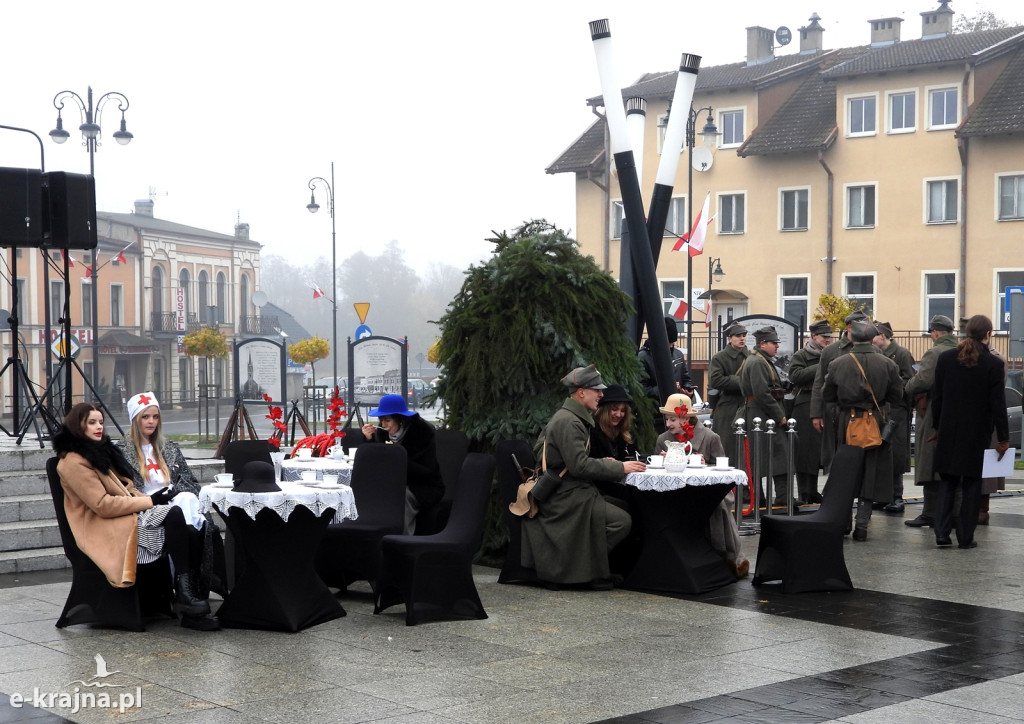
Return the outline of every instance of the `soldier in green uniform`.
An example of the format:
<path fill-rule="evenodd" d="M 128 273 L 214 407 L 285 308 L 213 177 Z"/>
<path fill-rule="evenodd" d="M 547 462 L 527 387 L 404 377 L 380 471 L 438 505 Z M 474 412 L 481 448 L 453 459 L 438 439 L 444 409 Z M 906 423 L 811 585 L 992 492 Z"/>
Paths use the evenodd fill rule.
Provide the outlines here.
<path fill-rule="evenodd" d="M 822 352 L 832 343 L 832 331 L 827 320 L 820 320 L 810 326 L 810 335 L 803 347 L 794 354 L 788 372 L 790 382 L 794 385 L 795 396 L 792 415 L 796 422 L 797 438 L 795 464 L 798 492 L 802 503 L 816 504 L 823 501 L 817 489 L 818 474 L 821 467 L 821 456 L 822 434 L 811 424 L 810 407 L 811 391 Z"/>
<path fill-rule="evenodd" d="M 899 402 L 890 404 L 888 414 L 897 424 L 895 432 L 890 442 L 893 458 L 893 499 L 889 502 L 881 501 L 884 512 L 900 514 L 904 513 L 905 503 L 903 497 L 903 474 L 910 471 L 910 429 L 912 413 L 910 404 L 904 396 Z M 892 326 L 887 322 L 875 322 L 875 326 L 881 333 L 873 342 L 885 356 L 894 361 L 898 366 L 901 379 L 905 385 L 915 373 L 913 355 L 905 348 L 894 341 Z"/>
<path fill-rule="evenodd" d="M 760 418 L 763 431 L 768 420 L 774 420 L 776 425 L 774 436 L 763 435 L 765 443 L 757 450 L 761 473 L 766 475 L 769 455 L 772 463 L 772 474 L 775 498 L 772 502 L 773 507 L 787 507 L 791 488 L 787 467 L 787 460 L 784 436 L 786 420 L 782 399 L 784 392 L 778 372 L 772 360 L 779 348 L 779 337 L 773 325 L 755 331 L 756 347 L 740 371 L 740 383 L 745 402 L 744 415 L 748 432 L 754 428 L 754 418 Z"/>
<path fill-rule="evenodd" d="M 744 405 L 743 395 L 740 388 L 739 373 L 742 366 L 751 353 L 746 346 L 747 329 L 738 323 L 727 328 L 726 335 L 728 343 L 726 347 L 714 355 L 709 364 L 709 388 L 718 391 L 712 414 L 712 430 L 725 441 L 732 440 L 733 422 L 741 416 Z M 727 450 L 730 443 L 726 443 Z"/>

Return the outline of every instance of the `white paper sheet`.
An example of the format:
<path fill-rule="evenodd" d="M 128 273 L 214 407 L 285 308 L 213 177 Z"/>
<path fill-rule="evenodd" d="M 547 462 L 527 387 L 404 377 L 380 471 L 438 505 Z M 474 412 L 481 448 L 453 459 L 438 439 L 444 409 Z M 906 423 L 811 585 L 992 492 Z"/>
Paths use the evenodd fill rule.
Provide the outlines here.
<path fill-rule="evenodd" d="M 1012 477 L 1014 470 L 1014 464 L 1016 449 L 1011 447 L 1006 452 L 1003 456 L 1002 460 L 998 460 L 998 454 L 996 450 L 987 448 L 984 452 L 982 478 L 1005 477 Z"/>

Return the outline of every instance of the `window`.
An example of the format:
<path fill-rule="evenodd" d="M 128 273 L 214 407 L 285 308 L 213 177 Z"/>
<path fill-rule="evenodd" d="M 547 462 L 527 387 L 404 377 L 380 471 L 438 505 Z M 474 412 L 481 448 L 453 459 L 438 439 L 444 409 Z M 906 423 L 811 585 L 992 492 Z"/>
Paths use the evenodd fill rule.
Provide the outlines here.
<path fill-rule="evenodd" d="M 799 329 L 806 329 L 809 322 L 808 311 L 808 277 L 803 277 L 781 278 L 780 292 L 782 312 L 782 316 L 787 320 L 797 325 Z"/>
<path fill-rule="evenodd" d="M 808 227 L 808 211 L 809 191 L 805 189 L 798 189 L 794 190 L 782 190 L 781 195 L 781 228 L 785 231 L 805 231 Z"/>
<path fill-rule="evenodd" d="M 927 223 L 956 223 L 958 215 L 958 180 L 927 181 Z"/>
<path fill-rule="evenodd" d="M 204 269 L 198 273 L 197 281 L 198 295 L 198 312 L 200 320 L 205 324 L 208 320 L 210 295 L 209 294 L 209 275 Z"/>
<path fill-rule="evenodd" d="M 250 307 L 251 301 L 250 284 L 248 274 L 244 273 L 240 275 L 240 294 L 241 312 L 243 317 L 248 316 L 252 316 Z"/>
<path fill-rule="evenodd" d="M 666 316 L 670 316 L 671 312 L 677 301 L 681 301 L 685 303 L 689 303 L 688 296 L 686 290 L 686 283 L 683 279 L 678 281 L 662 281 L 662 288 L 663 304 Z M 685 335 L 685 322 L 681 319 L 677 319 L 676 323 L 677 329 L 681 336 Z"/>
<path fill-rule="evenodd" d="M 998 177 L 999 189 L 999 199 L 998 220 L 1017 220 L 1024 219 L 1024 175 Z"/>
<path fill-rule="evenodd" d="M 625 226 L 625 217 L 623 204 L 619 201 L 613 201 L 611 207 L 611 214 L 610 233 L 612 239 L 620 239 L 622 235 L 622 231 Z"/>
<path fill-rule="evenodd" d="M 64 306 L 64 286 L 63 281 L 50 280 L 50 323 L 52 327 L 56 327 L 60 326 L 59 319 L 63 316 Z"/>
<path fill-rule="evenodd" d="M 744 112 L 741 108 L 740 110 L 721 111 L 719 118 L 721 125 L 722 136 L 721 147 L 740 146 L 744 140 Z"/>
<path fill-rule="evenodd" d="M 688 232 L 686 210 L 686 197 L 675 197 L 670 200 L 670 205 L 666 219 L 664 236 L 676 238 L 680 237 Z"/>
<path fill-rule="evenodd" d="M 82 311 L 82 322 L 83 326 L 91 326 L 93 323 L 93 283 L 83 283 L 81 287 Z"/>
<path fill-rule="evenodd" d="M 956 88 L 942 88 L 929 91 L 930 119 L 930 129 L 943 129 L 954 128 L 958 122 L 958 93 Z"/>
<path fill-rule="evenodd" d="M 876 130 L 876 98 L 872 96 L 853 98 L 848 100 L 848 113 L 847 134 L 851 136 L 866 135 L 874 135 Z"/>
<path fill-rule="evenodd" d="M 875 188 L 872 184 L 862 186 L 851 186 L 847 188 L 847 228 L 866 228 L 875 226 Z"/>
<path fill-rule="evenodd" d="M 999 322 L 995 325 L 1001 330 L 1009 330 L 1009 315 L 1006 309 L 1005 295 L 1007 287 L 1024 287 L 1024 271 L 999 271 L 997 275 L 996 287 L 997 295 Z"/>
<path fill-rule="evenodd" d="M 154 266 L 152 272 L 152 311 L 154 315 L 162 314 L 164 307 L 163 303 L 164 291 L 164 274 L 161 266 Z"/>
<path fill-rule="evenodd" d="M 19 321 L 28 318 L 27 310 L 29 309 L 29 300 L 27 296 L 27 280 L 20 276 L 17 280 L 18 305 L 17 314 Z"/>
<path fill-rule="evenodd" d="M 893 133 L 902 133 L 911 132 L 916 129 L 916 92 L 900 92 L 889 95 L 889 130 Z"/>
<path fill-rule="evenodd" d="M 216 296 L 217 318 L 217 323 L 223 323 L 227 321 L 227 288 L 226 277 L 223 272 L 218 272 L 216 279 Z"/>
<path fill-rule="evenodd" d="M 874 316 L 875 301 L 874 298 L 874 275 L 852 275 L 844 277 L 845 287 L 845 296 L 849 299 L 860 303 L 859 307 L 865 311 L 870 317 Z"/>
<path fill-rule="evenodd" d="M 957 317 L 955 309 L 956 295 L 956 275 L 952 272 L 925 273 L 925 325 L 934 316 L 938 314 L 944 315 L 953 320 Z"/>
<path fill-rule="evenodd" d="M 110 287 L 110 325 L 116 327 L 121 326 L 123 317 L 122 313 L 123 289 L 122 285 L 113 283 Z"/>
<path fill-rule="evenodd" d="M 719 196 L 720 204 L 720 211 L 716 221 L 719 234 L 736 234 L 743 233 L 745 228 L 745 194 L 723 194 Z"/>

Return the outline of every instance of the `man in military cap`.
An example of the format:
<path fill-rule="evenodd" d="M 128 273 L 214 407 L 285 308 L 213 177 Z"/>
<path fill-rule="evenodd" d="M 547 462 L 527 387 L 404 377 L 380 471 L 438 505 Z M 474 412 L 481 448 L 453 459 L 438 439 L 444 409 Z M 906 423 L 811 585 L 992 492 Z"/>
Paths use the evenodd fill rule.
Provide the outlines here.
<path fill-rule="evenodd" d="M 910 471 L 910 441 L 911 407 L 905 397 L 898 402 L 889 404 L 888 417 L 896 422 L 895 432 L 890 441 L 893 459 L 893 497 L 891 501 L 876 501 L 875 505 L 886 512 L 900 514 L 904 513 L 905 503 L 903 497 L 903 474 Z M 909 351 L 894 341 L 891 323 L 875 321 L 875 325 L 880 333 L 872 342 L 886 357 L 896 362 L 902 380 L 905 385 L 915 373 L 913 356 Z"/>
<path fill-rule="evenodd" d="M 932 425 L 931 391 L 934 383 L 935 367 L 940 354 L 957 346 L 957 340 L 953 333 L 955 323 L 946 315 L 935 315 L 930 319 L 928 330 L 934 345 L 924 353 L 918 365 L 918 371 L 905 385 L 904 394 L 907 402 L 917 413 L 915 448 L 914 483 L 923 487 L 924 504 L 921 513 L 914 519 L 905 521 L 906 525 L 913 527 L 932 527 L 937 510 L 937 497 L 939 477 L 933 470 L 935 441 L 927 441 Z"/>
<path fill-rule="evenodd" d="M 750 354 L 746 346 L 747 329 L 738 322 L 726 328 L 727 346 L 714 355 L 709 364 L 709 399 L 715 399 L 712 415 L 712 430 L 725 441 L 732 440 L 733 422 L 741 416 L 744 405 L 743 395 L 740 388 L 739 371 Z M 728 450 L 731 443 L 725 442 Z"/>
<path fill-rule="evenodd" d="M 856 310 L 843 319 L 846 326 L 845 330 L 840 336 L 838 343 L 830 345 L 822 351 L 811 392 L 810 415 L 814 428 L 822 434 L 822 443 L 821 462 L 823 470 L 827 473 L 839 443 L 836 437 L 837 417 L 837 407 L 822 400 L 822 390 L 829 365 L 837 358 L 850 352 L 853 343 L 848 339 L 852 322 L 868 319 L 868 315 L 862 310 Z"/>
<path fill-rule="evenodd" d="M 832 341 L 832 330 L 827 320 L 819 320 L 809 327 L 810 334 L 803 347 L 794 354 L 788 370 L 789 380 L 794 386 L 795 396 L 792 415 L 796 421 L 797 439 L 795 459 L 797 486 L 801 502 L 813 504 L 823 501 L 817 489 L 818 476 L 821 465 L 821 433 L 813 427 L 810 417 L 810 399 L 817 368 L 822 354 Z"/>
<path fill-rule="evenodd" d="M 594 364 L 572 370 L 560 382 L 571 390 L 569 396 L 548 422 L 535 447 L 536 461 L 546 460 L 546 469 L 555 475 L 562 474 L 556 489 L 550 496 L 538 501 L 539 513 L 533 518 L 524 518 L 522 552 L 524 565 L 535 568 L 540 579 L 552 585 L 589 583 L 593 589 L 606 590 L 612 587 L 608 552 L 627 536 L 631 527 L 630 515 L 601 496 L 592 481 L 620 482 L 627 473 L 644 471 L 643 462 L 593 458 L 588 455 L 590 433 L 595 424 L 593 417 L 606 386 Z"/>
<path fill-rule="evenodd" d="M 754 332 L 756 344 L 755 349 L 740 371 L 740 384 L 745 403 L 744 414 L 748 431 L 753 429 L 753 418 L 760 418 L 763 427 L 769 419 L 776 422 L 776 433 L 771 436 L 761 436 L 771 439 L 770 449 L 763 447 L 757 451 L 760 464 L 760 472 L 767 474 L 767 459 L 771 455 L 773 484 L 775 492 L 773 507 L 787 507 L 791 488 L 791 482 L 788 475 L 784 433 L 786 418 L 782 400 L 785 391 L 773 360 L 778 351 L 780 339 L 774 326 L 767 326 Z"/>
<path fill-rule="evenodd" d="M 896 364 L 882 355 L 872 342 L 879 332 L 868 319 L 854 320 L 849 327 L 850 352 L 832 361 L 822 391 L 823 399 L 837 404 L 839 411 L 837 439 L 845 441 L 847 425 L 851 419 L 870 414 L 875 417 L 880 429 L 884 426 L 886 405 L 899 401 L 903 393 L 903 386 Z M 883 442 L 880 446 L 865 450 L 863 471 L 852 539 L 866 542 L 873 500 L 892 500 L 892 453 L 889 445 Z"/>

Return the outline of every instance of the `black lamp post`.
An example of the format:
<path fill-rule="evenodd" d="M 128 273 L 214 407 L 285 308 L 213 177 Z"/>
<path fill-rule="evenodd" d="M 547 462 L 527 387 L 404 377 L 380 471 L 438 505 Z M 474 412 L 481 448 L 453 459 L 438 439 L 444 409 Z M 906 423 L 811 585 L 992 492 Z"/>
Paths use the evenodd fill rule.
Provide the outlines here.
<path fill-rule="evenodd" d="M 721 283 L 725 273 L 720 264 L 721 257 L 715 258 L 708 258 L 709 265 L 707 297 L 707 303 L 708 307 L 707 312 L 708 318 L 707 322 L 708 334 L 708 356 L 709 368 L 712 355 L 713 320 L 709 317 L 713 309 L 713 297 L 711 293 L 713 282 Z"/>
<path fill-rule="evenodd" d="M 320 208 L 315 199 L 315 187 L 319 183 L 327 188 L 329 200 L 329 210 L 332 228 L 332 314 L 332 356 L 334 385 L 338 385 L 337 349 L 337 302 L 336 279 L 336 232 L 335 209 L 334 180 L 334 165 L 332 161 L 331 166 L 331 178 L 330 182 L 321 177 L 315 177 L 309 180 L 308 186 L 311 191 L 311 199 L 306 208 L 312 213 L 316 213 Z"/>
<path fill-rule="evenodd" d="M 70 133 L 64 129 L 61 115 L 67 101 L 72 100 L 78 105 L 83 121 L 79 127 L 86 148 L 89 154 L 90 168 L 89 174 L 94 177 L 94 157 L 101 134 L 100 120 L 103 107 L 109 100 L 116 100 L 121 113 L 120 128 L 111 135 L 121 145 L 127 145 L 133 138 L 133 134 L 127 131 L 124 114 L 129 106 L 129 100 L 120 92 L 109 92 L 101 95 L 93 106 L 93 91 L 90 85 L 85 102 L 77 93 L 68 90 L 62 91 L 56 95 L 53 102 L 58 111 L 57 126 L 48 133 L 54 142 L 62 144 L 68 140 Z M 91 309 L 92 315 L 92 345 L 93 363 L 92 386 L 98 395 L 99 383 L 98 330 L 98 299 L 99 293 L 97 247 L 93 252 Z M 65 279 L 68 272 L 65 268 Z"/>
<path fill-rule="evenodd" d="M 701 133 L 705 146 L 712 149 L 717 146 L 718 131 L 713 120 L 713 110 L 711 105 L 694 110 L 691 106 L 686 129 L 685 145 L 689 150 L 687 204 L 688 218 L 687 233 L 691 233 L 693 226 L 693 150 L 696 144 L 696 123 L 700 113 L 707 111 L 707 119 Z M 687 313 L 687 364 L 692 375 L 692 327 L 693 297 L 692 293 L 693 259 L 687 251 L 687 295 L 689 295 Z"/>

